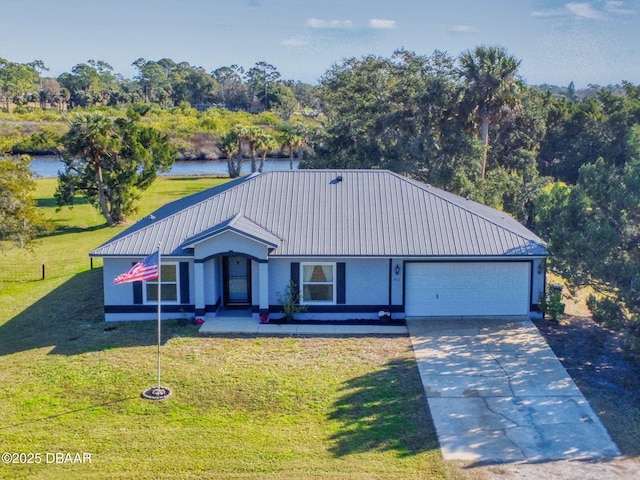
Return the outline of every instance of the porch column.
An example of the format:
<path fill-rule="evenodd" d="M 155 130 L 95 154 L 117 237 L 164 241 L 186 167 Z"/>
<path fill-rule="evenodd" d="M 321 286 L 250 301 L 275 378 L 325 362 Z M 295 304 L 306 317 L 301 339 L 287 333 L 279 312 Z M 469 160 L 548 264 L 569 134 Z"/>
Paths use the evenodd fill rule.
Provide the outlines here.
<path fill-rule="evenodd" d="M 195 262 L 194 277 L 195 285 L 194 283 L 195 297 L 195 316 L 205 316 L 205 298 L 204 291 L 205 287 L 204 276 L 204 263 L 200 261 L 196 260 Z"/>
<path fill-rule="evenodd" d="M 268 314 L 269 308 L 269 292 L 268 288 L 269 284 L 268 265 L 268 262 L 263 260 L 259 262 L 258 267 L 259 265 L 258 277 L 259 275 L 259 308 L 260 314 Z"/>

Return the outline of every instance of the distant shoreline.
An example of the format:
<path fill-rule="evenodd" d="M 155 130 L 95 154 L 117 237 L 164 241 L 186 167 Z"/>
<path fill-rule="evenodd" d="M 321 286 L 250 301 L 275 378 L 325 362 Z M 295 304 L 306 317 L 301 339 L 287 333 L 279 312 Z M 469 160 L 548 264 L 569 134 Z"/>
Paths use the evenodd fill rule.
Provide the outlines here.
<path fill-rule="evenodd" d="M 163 176 L 206 175 L 228 175 L 226 159 L 220 159 L 197 160 L 195 159 L 187 160 L 177 159 L 169 172 L 159 174 Z M 56 178 L 63 165 L 60 159 L 55 155 L 34 155 L 31 161 L 31 169 L 38 178 Z M 282 170 L 289 170 L 289 158 L 271 158 L 267 157 L 265 161 L 265 171 Z M 242 174 L 246 174 L 250 173 L 250 159 L 244 158 L 242 168 Z M 297 169 L 300 161 L 294 158 L 293 167 Z"/>

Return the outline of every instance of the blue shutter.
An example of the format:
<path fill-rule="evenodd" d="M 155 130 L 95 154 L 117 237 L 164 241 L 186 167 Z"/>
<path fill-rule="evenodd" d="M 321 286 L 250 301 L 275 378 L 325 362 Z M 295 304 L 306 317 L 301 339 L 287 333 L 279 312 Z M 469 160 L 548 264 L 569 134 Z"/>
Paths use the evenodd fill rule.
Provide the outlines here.
<path fill-rule="evenodd" d="M 143 282 L 134 282 L 132 283 L 133 293 L 133 303 L 137 305 L 139 305 L 143 303 Z"/>
<path fill-rule="evenodd" d="M 343 261 L 336 264 L 337 273 L 336 271 L 336 304 L 346 304 L 346 265 Z"/>
<path fill-rule="evenodd" d="M 292 262 L 291 265 L 291 279 L 294 283 L 296 288 L 300 289 L 300 263 L 298 262 Z M 298 303 L 300 302 L 295 302 Z"/>
<path fill-rule="evenodd" d="M 189 273 L 189 262 L 180 262 L 179 267 L 180 289 L 180 304 L 190 304 L 190 296 Z"/>
<path fill-rule="evenodd" d="M 133 304 L 138 305 L 142 304 L 143 302 L 143 282 L 134 282 L 132 283 L 133 295 Z M 132 262 L 132 266 L 133 266 L 138 262 Z"/>

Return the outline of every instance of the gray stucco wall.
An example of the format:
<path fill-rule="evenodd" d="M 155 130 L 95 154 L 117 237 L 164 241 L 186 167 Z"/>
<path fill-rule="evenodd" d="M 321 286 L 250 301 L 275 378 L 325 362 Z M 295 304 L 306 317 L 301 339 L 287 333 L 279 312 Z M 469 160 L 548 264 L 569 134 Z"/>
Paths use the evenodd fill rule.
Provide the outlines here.
<path fill-rule="evenodd" d="M 290 279 L 292 263 L 319 262 L 345 262 L 345 298 L 347 306 L 367 306 L 370 311 L 372 306 L 387 306 L 391 297 L 391 305 L 401 306 L 403 302 L 404 258 L 383 258 L 363 259 L 332 257 L 310 258 L 270 258 L 268 263 L 269 291 L 268 295 L 269 305 L 278 305 L 278 293 L 284 292 Z M 113 285 L 113 278 L 129 270 L 134 263 L 141 259 L 131 258 L 108 258 L 104 259 L 104 306 L 120 306 L 133 305 L 134 301 L 132 284 Z M 205 283 L 203 287 L 205 305 L 215 305 L 222 296 L 222 257 L 211 257 L 203 263 Z M 545 282 L 544 259 L 532 259 L 531 279 L 532 283 L 532 304 L 537 304 L 538 295 L 544 291 Z M 194 304 L 196 296 L 195 267 L 193 259 L 164 257 L 165 261 L 177 263 L 185 261 L 189 263 L 189 277 L 190 303 Z M 252 265 L 252 304 L 256 307 L 259 303 L 259 264 L 253 260 Z M 131 319 L 156 318 L 153 314 L 131 314 L 107 315 L 107 319 L 120 320 Z M 351 314 L 339 315 L 332 313 L 323 316 L 333 319 L 353 317 Z M 316 315 L 301 315 L 300 318 L 308 317 L 318 318 L 322 316 Z M 397 265 L 400 272 L 394 272 Z M 403 314 L 396 314 L 397 319 Z M 369 312 L 373 318 L 375 314 Z"/>
<path fill-rule="evenodd" d="M 346 259 L 338 257 L 324 257 L 311 259 L 301 257 L 299 258 L 272 258 L 269 262 L 269 278 L 270 282 L 269 299 L 270 305 L 278 305 L 277 293 L 284 293 L 290 279 L 292 262 L 303 263 L 309 262 L 330 263 L 345 262 L 346 305 L 368 305 L 387 304 L 389 295 L 389 278 L 388 259 Z"/>

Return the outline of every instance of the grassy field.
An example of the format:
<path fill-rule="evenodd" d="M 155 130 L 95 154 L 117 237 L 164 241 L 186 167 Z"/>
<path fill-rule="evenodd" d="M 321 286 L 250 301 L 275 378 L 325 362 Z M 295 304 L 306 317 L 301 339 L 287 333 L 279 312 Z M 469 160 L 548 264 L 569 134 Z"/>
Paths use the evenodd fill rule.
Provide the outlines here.
<path fill-rule="evenodd" d="M 174 394 L 164 402 L 143 401 L 139 393 L 154 384 L 156 376 L 156 339 L 154 322 L 105 324 L 102 319 L 102 272 L 99 268 L 30 282 L 0 284 L 0 451 L 34 455 L 13 458 L 19 462 L 32 460 L 31 464 L 0 464 L 0 478 L 32 479 L 65 478 L 330 478 L 349 479 L 460 478 L 460 471 L 442 460 L 409 341 L 407 337 L 323 338 L 200 337 L 196 328 L 166 321 L 163 327 L 163 384 L 172 388 Z M 87 204 L 56 212 L 53 200 L 54 180 L 38 180 L 37 201 L 56 226 L 54 234 L 38 242 L 30 253 L 4 246 L 0 254 L 0 265 L 23 264 L 27 269 L 47 262 L 88 263 L 87 253 L 123 228 L 104 228 L 102 218 Z M 161 178 L 142 198 L 140 215 L 145 215 L 163 203 L 220 183 L 220 179 L 198 177 L 190 178 Z M 55 453 L 79 454 L 84 463 L 57 464 Z"/>

